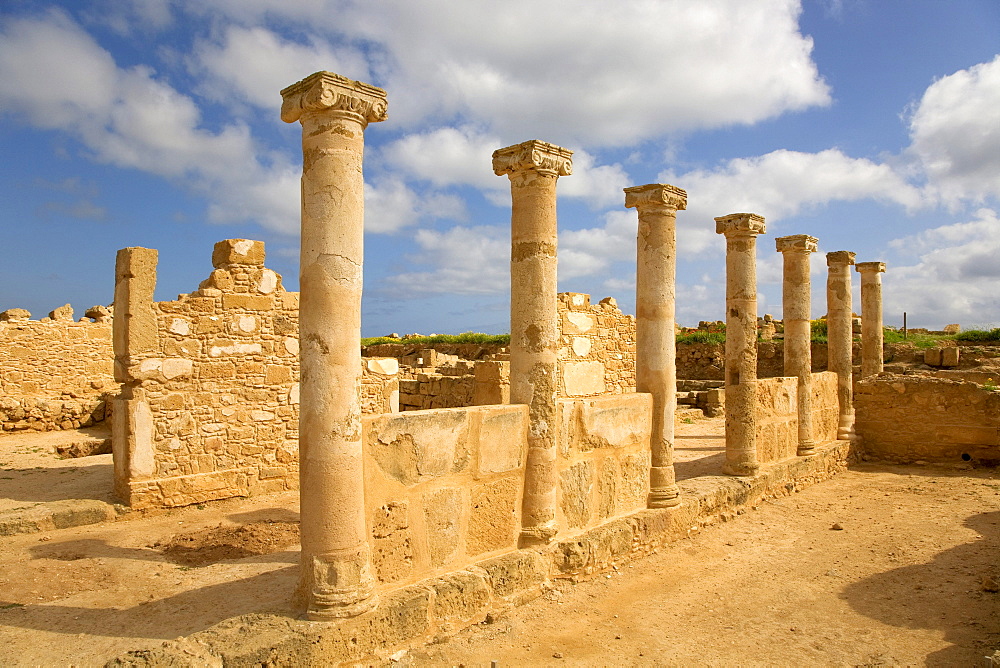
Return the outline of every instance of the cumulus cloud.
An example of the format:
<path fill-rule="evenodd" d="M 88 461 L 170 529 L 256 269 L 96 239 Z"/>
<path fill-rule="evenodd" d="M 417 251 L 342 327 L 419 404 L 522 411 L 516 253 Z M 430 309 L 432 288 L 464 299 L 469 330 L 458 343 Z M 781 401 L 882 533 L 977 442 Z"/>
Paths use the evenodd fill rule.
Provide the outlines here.
<path fill-rule="evenodd" d="M 914 110 L 910 119 L 911 151 L 919 160 L 927 176 L 929 190 L 952 206 L 962 199 L 981 203 L 986 197 L 1000 197 L 1000 122 L 996 119 L 1000 105 L 1000 54 L 990 62 L 980 64 L 939 79 L 929 86 Z"/>
<path fill-rule="evenodd" d="M 400 179 L 389 177 L 375 183 L 365 183 L 365 231 L 380 233 L 393 233 L 407 226 L 415 224 L 423 218 L 440 219 L 463 220 L 467 217 L 464 201 L 453 195 L 430 192 L 419 194 L 404 184 Z"/>
<path fill-rule="evenodd" d="M 915 263 L 898 266 L 889 265 L 883 279 L 884 310 L 888 313 L 907 311 L 911 324 L 938 328 L 948 323 L 961 323 L 964 327 L 988 325 L 999 326 L 999 322 L 985 323 L 982 318 L 1000 313 L 1000 233 L 1000 220 L 996 211 L 985 208 L 977 211 L 971 221 L 946 225 L 892 241 L 889 247 L 899 253 L 912 253 L 917 255 Z"/>
<path fill-rule="evenodd" d="M 61 130 L 80 140 L 95 160 L 162 176 L 209 197 L 209 219 L 218 222 L 255 221 L 274 230 L 293 233 L 298 223 L 298 175 L 281 155 L 261 153 L 244 124 L 227 124 L 215 132 L 204 127 L 200 109 L 192 99 L 159 80 L 149 67 L 119 68 L 112 57 L 66 14 L 55 10 L 41 16 L 12 19 L 5 24 L 0 42 L 0 105 L 38 127 Z"/>
<path fill-rule="evenodd" d="M 509 290 L 509 272 L 510 242 L 500 228 L 484 226 L 471 227 L 455 226 L 443 232 L 425 229 L 416 231 L 414 239 L 421 250 L 408 258 L 415 264 L 431 266 L 428 270 L 396 274 L 386 279 L 385 286 L 395 293 L 404 295 L 441 293 L 475 295 L 480 294 L 502 294 Z"/>
<path fill-rule="evenodd" d="M 476 120 L 511 143 L 533 136 L 563 144 L 624 145 L 677 131 L 753 123 L 789 111 L 830 103 L 829 93 L 811 58 L 812 40 L 798 31 L 799 3 L 794 0 L 705 0 L 701 2 L 624 0 L 611 8 L 602 0 L 539 3 L 531 0 L 412 3 L 407 0 L 389 0 L 376 5 L 343 0 L 273 3 L 256 1 L 200 0 L 184 5 L 192 13 L 216 12 L 244 24 L 278 21 L 312 32 L 323 32 L 364 47 L 372 66 L 373 83 L 388 88 L 394 121 L 408 127 L 421 122 L 449 123 Z"/>

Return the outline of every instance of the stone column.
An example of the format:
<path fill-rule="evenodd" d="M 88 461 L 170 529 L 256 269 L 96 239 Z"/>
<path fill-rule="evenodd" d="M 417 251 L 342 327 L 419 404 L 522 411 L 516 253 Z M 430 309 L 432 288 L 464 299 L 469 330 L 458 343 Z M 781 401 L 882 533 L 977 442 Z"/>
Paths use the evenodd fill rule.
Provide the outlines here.
<path fill-rule="evenodd" d="M 133 503 L 131 483 L 152 477 L 155 472 L 154 430 L 151 409 L 143 382 L 136 372 L 144 358 L 157 355 L 159 351 L 157 317 L 153 308 L 158 254 L 157 250 L 138 247 L 131 247 L 118 250 L 116 260 L 112 332 L 114 359 L 114 378 L 120 383 L 121 392 L 113 401 L 112 440 L 114 476 L 114 490 L 117 497 L 129 506 Z"/>
<path fill-rule="evenodd" d="M 846 251 L 827 252 L 828 275 L 827 288 L 828 370 L 837 372 L 839 414 L 838 427 L 838 439 L 847 440 L 853 436 L 854 415 L 852 378 L 853 316 L 851 279 L 850 266 L 855 263 L 855 253 Z"/>
<path fill-rule="evenodd" d="M 511 228 L 511 298 L 510 403 L 529 405 L 528 452 L 522 514 L 521 545 L 546 544 L 557 534 L 556 508 L 557 500 L 557 353 L 560 333 L 557 310 L 557 241 L 556 186 L 558 177 L 572 174 L 572 151 L 548 143 L 534 140 L 496 150 L 492 157 L 494 173 L 508 176 L 511 183 L 512 205 Z"/>
<path fill-rule="evenodd" d="M 783 254 L 783 273 L 784 375 L 797 377 L 798 442 L 797 455 L 802 456 L 815 454 L 812 424 L 811 341 L 811 305 L 810 254 L 817 251 L 818 238 L 807 235 L 793 235 L 776 238 L 776 249 Z"/>
<path fill-rule="evenodd" d="M 388 109 L 384 90 L 328 72 L 318 72 L 282 91 L 281 119 L 287 122 L 301 122 L 303 154 L 300 277 L 300 434 L 301 566 L 299 596 L 306 601 L 308 619 L 323 621 L 355 615 L 376 605 L 365 509 L 362 453 L 360 327 L 362 284 L 364 207 L 362 165 L 365 127 L 370 123 L 384 120 Z"/>
<path fill-rule="evenodd" d="M 757 320 L 755 237 L 765 232 L 765 221 L 763 217 L 753 213 L 736 213 L 716 219 L 716 232 L 726 236 L 726 343 L 725 382 L 726 404 L 726 460 L 723 470 L 728 475 L 754 475 L 759 469 L 756 452 Z"/>
<path fill-rule="evenodd" d="M 885 262 L 874 261 L 856 264 L 856 269 L 861 275 L 862 340 L 862 352 L 861 379 L 883 372 L 883 324 L 881 275 L 885 270 Z"/>
<path fill-rule="evenodd" d="M 680 502 L 673 463 L 676 386 L 675 282 L 676 270 L 676 211 L 686 209 L 687 196 L 684 190 L 663 183 L 625 188 L 625 207 L 638 209 L 636 292 L 636 391 L 652 393 L 653 403 L 649 508 L 677 506 Z"/>

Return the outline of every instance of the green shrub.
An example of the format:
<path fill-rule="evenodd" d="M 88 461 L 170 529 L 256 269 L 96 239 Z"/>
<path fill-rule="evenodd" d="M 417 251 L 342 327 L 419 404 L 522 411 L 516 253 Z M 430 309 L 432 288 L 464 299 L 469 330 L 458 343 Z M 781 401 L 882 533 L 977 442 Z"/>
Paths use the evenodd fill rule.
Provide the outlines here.
<path fill-rule="evenodd" d="M 456 335 L 443 335 L 424 336 L 405 339 L 401 339 L 386 337 L 378 337 L 362 338 L 361 343 L 363 347 L 390 343 L 401 344 L 469 344 L 509 346 L 510 340 L 510 334 L 489 334 L 469 332 Z"/>
<path fill-rule="evenodd" d="M 721 344 L 725 342 L 726 338 L 725 332 L 695 331 L 689 334 L 683 334 L 676 337 L 677 344 L 694 344 L 698 343 L 717 344 Z"/>
<path fill-rule="evenodd" d="M 976 342 L 989 341 L 996 341 L 1000 340 L 1000 328 L 995 328 L 991 330 L 969 330 L 963 331 L 955 335 L 953 339 L 960 341 Z"/>

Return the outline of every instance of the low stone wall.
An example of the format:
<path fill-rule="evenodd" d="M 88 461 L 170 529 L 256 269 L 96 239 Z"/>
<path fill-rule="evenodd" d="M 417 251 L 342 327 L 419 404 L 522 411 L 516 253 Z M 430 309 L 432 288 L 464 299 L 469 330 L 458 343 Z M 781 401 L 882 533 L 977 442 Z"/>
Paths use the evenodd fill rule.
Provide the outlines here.
<path fill-rule="evenodd" d="M 364 416 L 365 495 L 372 536 L 372 560 L 375 577 L 382 583 L 408 582 L 442 570 L 458 570 L 491 554 L 515 550 L 520 530 L 520 512 L 527 445 L 528 406 L 514 405 L 403 412 L 390 415 Z"/>
<path fill-rule="evenodd" d="M 861 438 L 861 453 L 864 458 L 900 463 L 925 462 L 960 463 L 964 460 L 990 465 L 1000 465 L 1000 392 L 988 390 L 973 382 L 913 375 L 881 374 L 855 383 L 856 432 Z"/>
<path fill-rule="evenodd" d="M 475 405 L 473 400 L 475 381 L 475 376 L 472 374 L 457 376 L 433 372 L 423 372 L 418 370 L 409 378 L 403 378 L 399 380 L 400 395 L 399 406 L 402 411 L 427 409 L 461 407 Z"/>
<path fill-rule="evenodd" d="M 558 444 L 560 488 L 558 522 L 561 531 L 571 533 L 601 524 L 611 518 L 623 515 L 645 507 L 649 486 L 652 396 L 643 392 L 578 399 L 562 399 L 558 401 L 559 429 Z"/>
<path fill-rule="evenodd" d="M 132 507 L 180 506 L 229 497 L 293 489 L 298 485 L 298 419 L 299 385 L 298 293 L 284 291 L 280 276 L 264 266 L 264 243 L 238 239 L 219 242 L 212 253 L 214 270 L 195 292 L 164 302 L 152 301 L 156 278 L 156 251 L 138 248 L 120 250 L 116 274 L 115 371 L 122 390 L 114 403 L 116 414 L 113 431 L 116 496 Z M 397 361 L 366 358 L 362 365 L 362 406 L 368 413 L 398 410 Z"/>
<path fill-rule="evenodd" d="M 104 309 L 99 322 L 73 321 L 73 310 L 67 305 L 52 312 L 49 317 L 39 321 L 29 320 L 30 313 L 22 309 L 11 309 L 0 314 L 0 430 L 9 431 L 30 429 L 39 431 L 85 427 L 105 419 L 106 398 L 114 389 L 110 318 Z"/>
<path fill-rule="evenodd" d="M 578 293 L 559 293 L 557 305 L 561 331 L 559 352 L 560 396 L 573 397 L 590 396 L 607 393 L 615 394 L 635 392 L 635 344 L 636 328 L 635 317 L 621 313 L 614 299 L 609 297 L 592 306 L 590 302 L 590 295 Z"/>
<path fill-rule="evenodd" d="M 793 377 L 760 378 L 757 383 L 757 458 L 760 463 L 782 461 L 796 456 L 798 439 L 797 389 L 797 379 Z M 839 410 L 836 388 L 837 375 L 833 372 L 812 373 L 812 421 L 814 442 L 821 443 L 836 440 Z"/>

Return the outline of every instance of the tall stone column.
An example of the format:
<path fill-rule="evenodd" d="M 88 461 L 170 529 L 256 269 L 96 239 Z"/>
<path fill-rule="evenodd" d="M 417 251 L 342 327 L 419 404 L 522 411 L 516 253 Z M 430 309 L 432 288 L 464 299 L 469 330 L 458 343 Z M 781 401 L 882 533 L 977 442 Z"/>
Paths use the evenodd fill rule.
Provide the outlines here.
<path fill-rule="evenodd" d="M 572 151 L 548 143 L 534 140 L 496 150 L 492 158 L 494 173 L 508 176 L 511 183 L 512 205 L 511 228 L 511 293 L 510 403 L 529 405 L 528 451 L 522 513 L 521 545 L 544 544 L 550 542 L 557 532 L 557 423 L 556 400 L 558 388 L 557 355 L 560 332 L 557 309 L 557 240 L 556 185 L 558 177 L 572 174 Z"/>
<path fill-rule="evenodd" d="M 861 379 L 883 372 L 883 320 L 881 275 L 885 270 L 885 262 L 874 261 L 856 264 L 856 269 L 861 275 L 862 340 L 862 354 Z"/>
<path fill-rule="evenodd" d="M 301 566 L 299 596 L 306 601 L 308 619 L 323 621 L 358 614 L 376 605 L 365 511 L 362 451 L 360 329 L 362 286 L 364 206 L 362 169 L 365 126 L 387 118 L 386 91 L 327 72 L 318 72 L 282 91 L 281 119 L 287 122 L 301 122 L 303 152 L 299 321 L 300 335 L 300 434 Z"/>
<path fill-rule="evenodd" d="M 636 391 L 651 393 L 653 400 L 650 487 L 648 506 L 652 508 L 676 506 L 681 502 L 673 465 L 674 447 L 674 424 L 676 408 L 676 344 L 675 319 L 676 233 L 676 212 L 686 208 L 687 195 L 684 190 L 663 183 L 625 188 L 625 207 L 638 209 L 636 292 Z"/>
<path fill-rule="evenodd" d="M 855 253 L 847 251 L 827 252 L 828 275 L 827 288 L 828 370 L 837 372 L 838 402 L 839 406 L 838 439 L 845 440 L 852 438 L 854 431 L 853 387 L 852 383 L 853 317 L 851 275 L 850 266 L 855 263 Z"/>
<path fill-rule="evenodd" d="M 755 237 L 765 232 L 765 219 L 754 213 L 736 213 L 716 219 L 716 232 L 726 236 L 726 352 L 725 372 L 726 460 L 723 470 L 728 475 L 754 475 L 759 469 L 756 453 L 757 319 Z"/>
<path fill-rule="evenodd" d="M 792 235 L 776 238 L 776 249 L 783 254 L 784 375 L 797 377 L 798 442 L 797 455 L 802 456 L 814 454 L 815 448 L 812 425 L 811 317 L 811 289 L 809 256 L 818 249 L 818 239 L 808 235 Z"/>

